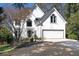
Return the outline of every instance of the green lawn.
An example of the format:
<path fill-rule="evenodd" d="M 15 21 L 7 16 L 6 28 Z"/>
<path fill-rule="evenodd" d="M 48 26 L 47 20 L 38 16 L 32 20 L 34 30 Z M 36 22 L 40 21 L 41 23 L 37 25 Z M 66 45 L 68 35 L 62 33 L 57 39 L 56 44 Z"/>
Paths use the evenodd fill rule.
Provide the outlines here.
<path fill-rule="evenodd" d="M 7 52 L 13 50 L 14 48 L 9 45 L 0 45 L 0 53 Z"/>

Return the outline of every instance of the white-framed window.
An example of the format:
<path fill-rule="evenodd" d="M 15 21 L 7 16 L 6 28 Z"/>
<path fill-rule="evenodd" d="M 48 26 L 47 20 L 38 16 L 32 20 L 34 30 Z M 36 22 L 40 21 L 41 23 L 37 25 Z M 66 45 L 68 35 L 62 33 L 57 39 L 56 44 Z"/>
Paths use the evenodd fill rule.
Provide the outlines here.
<path fill-rule="evenodd" d="M 27 26 L 32 26 L 32 22 L 29 18 L 27 21 Z"/>
<path fill-rule="evenodd" d="M 55 14 L 52 14 L 50 18 L 50 23 L 56 23 L 56 18 Z"/>

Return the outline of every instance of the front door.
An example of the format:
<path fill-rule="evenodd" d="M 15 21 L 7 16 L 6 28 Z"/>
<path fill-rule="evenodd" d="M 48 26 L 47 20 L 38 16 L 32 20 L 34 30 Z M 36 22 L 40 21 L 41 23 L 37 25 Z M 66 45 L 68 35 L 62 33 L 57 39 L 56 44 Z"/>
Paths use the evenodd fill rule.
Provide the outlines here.
<path fill-rule="evenodd" d="M 30 37 L 32 36 L 32 30 L 28 30 L 27 32 L 27 36 Z"/>

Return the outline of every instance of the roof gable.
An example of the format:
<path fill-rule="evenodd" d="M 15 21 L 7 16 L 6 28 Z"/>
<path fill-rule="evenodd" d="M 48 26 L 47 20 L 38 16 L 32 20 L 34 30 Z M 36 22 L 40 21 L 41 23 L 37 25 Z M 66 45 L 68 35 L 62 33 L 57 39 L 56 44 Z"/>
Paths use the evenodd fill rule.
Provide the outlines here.
<path fill-rule="evenodd" d="M 51 8 L 52 10 L 53 4 L 52 3 L 37 3 L 37 4 L 41 10 L 45 13 L 47 13 Z"/>
<path fill-rule="evenodd" d="M 36 6 L 32 13 L 33 16 L 36 17 L 41 18 L 44 14 L 44 13 L 38 5 L 36 3 Z M 40 15 L 40 16 L 39 17 L 39 15 Z"/>
<path fill-rule="evenodd" d="M 67 23 L 60 13 L 56 10 L 58 9 L 52 7 L 48 12 L 44 13 L 44 15 L 40 18 L 38 20 L 34 20 L 37 26 L 41 25 L 53 12 L 56 11 L 57 15 L 58 14 L 65 24 Z M 39 6 L 38 7 L 41 9 Z"/>
<path fill-rule="evenodd" d="M 56 8 L 53 8 L 63 21 L 64 23 L 68 23 L 66 21 L 62 16 L 57 10 Z"/>

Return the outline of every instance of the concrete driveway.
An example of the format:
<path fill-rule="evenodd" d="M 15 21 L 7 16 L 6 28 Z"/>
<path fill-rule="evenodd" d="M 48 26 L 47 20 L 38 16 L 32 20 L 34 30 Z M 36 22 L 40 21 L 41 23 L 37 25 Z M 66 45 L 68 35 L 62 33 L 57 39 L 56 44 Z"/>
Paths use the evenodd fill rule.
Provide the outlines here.
<path fill-rule="evenodd" d="M 67 46 L 72 48 L 79 49 L 79 41 L 72 39 L 55 39 L 49 40 L 51 39 L 47 40 L 49 39 L 45 40 L 45 41 L 57 43 L 60 45 Z"/>
<path fill-rule="evenodd" d="M 43 42 L 35 43 L 31 45 L 24 44 L 21 46 L 17 48 L 13 51 L 6 53 L 0 55 L 4 56 L 2 55 L 11 56 L 79 56 L 79 42 L 77 41 L 71 40 L 68 40 L 64 41 L 59 41 L 53 42 L 55 41 L 49 42 L 51 41 L 47 42 L 48 41 Z"/>

